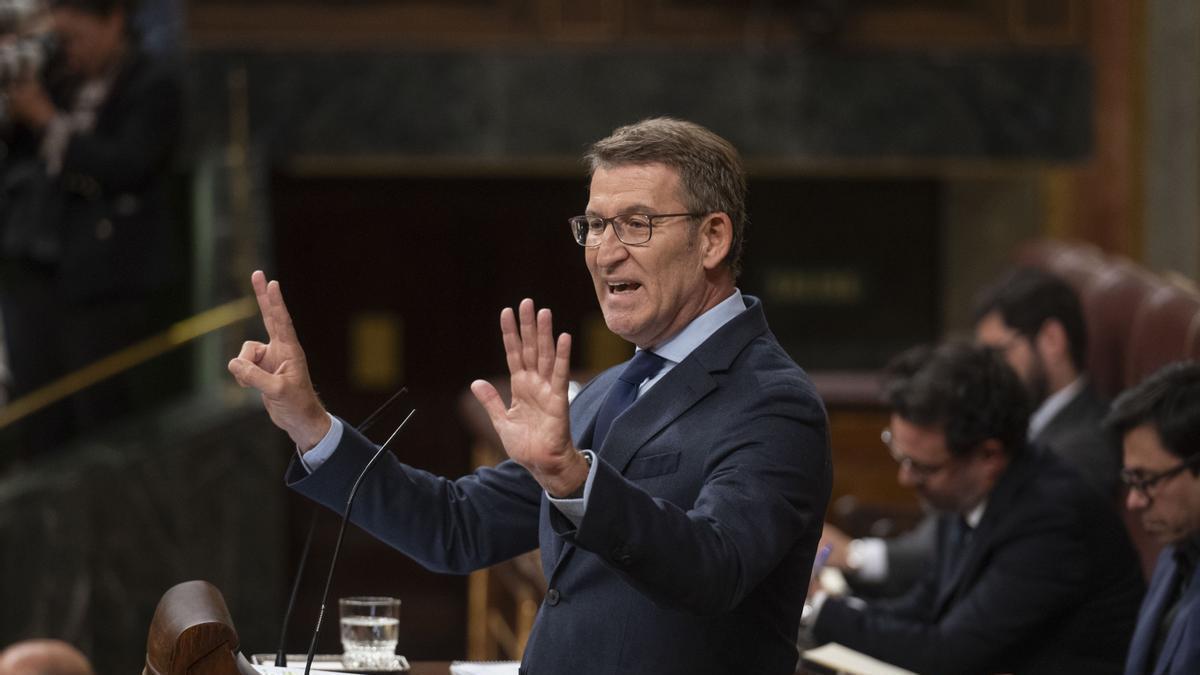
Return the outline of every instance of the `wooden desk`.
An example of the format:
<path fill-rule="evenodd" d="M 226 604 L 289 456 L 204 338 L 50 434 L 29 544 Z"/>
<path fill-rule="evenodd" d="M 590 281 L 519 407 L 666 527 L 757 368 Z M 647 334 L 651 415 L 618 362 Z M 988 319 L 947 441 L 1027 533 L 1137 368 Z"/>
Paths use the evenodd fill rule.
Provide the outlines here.
<path fill-rule="evenodd" d="M 450 662 L 411 662 L 411 675 L 448 675 L 449 671 Z M 806 675 L 811 671 L 799 670 L 797 675 Z"/>

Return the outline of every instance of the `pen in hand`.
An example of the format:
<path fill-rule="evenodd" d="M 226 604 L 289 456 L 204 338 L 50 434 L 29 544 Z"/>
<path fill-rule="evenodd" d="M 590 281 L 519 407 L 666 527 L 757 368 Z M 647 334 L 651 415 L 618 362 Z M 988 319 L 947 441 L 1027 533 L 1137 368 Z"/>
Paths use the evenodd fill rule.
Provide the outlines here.
<path fill-rule="evenodd" d="M 811 581 L 817 580 L 821 572 L 825 566 L 833 549 L 832 544 L 825 544 L 817 552 L 812 569 Z"/>

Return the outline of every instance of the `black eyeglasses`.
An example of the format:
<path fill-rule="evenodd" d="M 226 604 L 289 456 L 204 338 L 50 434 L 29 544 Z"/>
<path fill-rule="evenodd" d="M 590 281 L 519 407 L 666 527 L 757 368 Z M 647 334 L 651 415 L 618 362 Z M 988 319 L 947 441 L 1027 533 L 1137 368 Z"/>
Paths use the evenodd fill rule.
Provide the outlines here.
<path fill-rule="evenodd" d="M 668 218 L 683 217 L 697 218 L 705 214 L 699 213 L 647 214 L 623 214 L 608 218 L 592 215 L 573 216 L 569 220 L 575 240 L 580 246 L 599 247 L 605 228 L 611 223 L 618 240 L 627 245 L 640 245 L 649 242 L 656 220 Z"/>
<path fill-rule="evenodd" d="M 1194 455 L 1169 470 L 1147 475 L 1140 470 L 1123 469 L 1120 473 L 1120 482 L 1130 489 L 1136 491 L 1149 501 L 1153 499 L 1149 492 L 1154 485 L 1173 477 L 1188 469 L 1195 467 L 1200 461 L 1200 455 Z"/>
<path fill-rule="evenodd" d="M 886 428 L 881 431 L 880 437 L 881 441 L 887 448 L 893 460 L 911 472 L 918 480 L 923 481 L 936 474 L 949 465 L 950 461 L 946 461 L 935 465 L 919 462 L 904 454 L 895 447 L 892 432 Z"/>

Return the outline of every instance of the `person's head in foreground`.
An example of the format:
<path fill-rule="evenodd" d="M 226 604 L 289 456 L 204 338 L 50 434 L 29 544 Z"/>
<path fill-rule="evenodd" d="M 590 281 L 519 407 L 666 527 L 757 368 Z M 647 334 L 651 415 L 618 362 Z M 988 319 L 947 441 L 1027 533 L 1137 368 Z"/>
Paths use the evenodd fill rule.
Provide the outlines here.
<path fill-rule="evenodd" d="M 15 643 L 0 653 L 0 675 L 95 675 L 87 658 L 77 649 L 64 641 L 45 639 L 37 639 Z"/>

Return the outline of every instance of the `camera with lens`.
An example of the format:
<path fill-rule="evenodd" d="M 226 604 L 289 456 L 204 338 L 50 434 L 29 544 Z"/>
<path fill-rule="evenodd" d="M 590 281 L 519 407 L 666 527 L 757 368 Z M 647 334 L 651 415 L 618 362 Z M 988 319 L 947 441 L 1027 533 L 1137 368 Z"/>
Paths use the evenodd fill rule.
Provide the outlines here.
<path fill-rule="evenodd" d="M 15 81 L 39 76 L 54 54 L 56 43 L 54 36 L 45 26 L 45 5 L 39 0 L 0 0 L 0 89 Z"/>
<path fill-rule="evenodd" d="M 0 88 L 8 86 L 12 82 L 39 76 L 53 55 L 56 44 L 52 36 L 48 34 L 25 36 L 0 44 Z"/>

